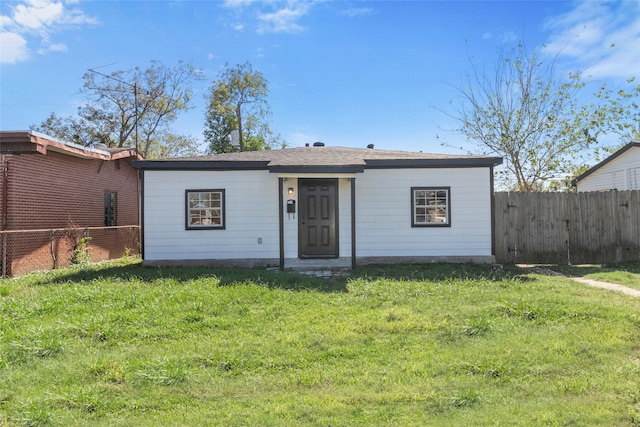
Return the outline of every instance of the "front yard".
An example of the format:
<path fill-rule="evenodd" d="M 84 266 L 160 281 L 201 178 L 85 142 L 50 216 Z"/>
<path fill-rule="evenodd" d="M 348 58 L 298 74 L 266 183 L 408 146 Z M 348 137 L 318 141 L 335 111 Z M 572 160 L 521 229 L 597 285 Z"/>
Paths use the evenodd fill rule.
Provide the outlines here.
<path fill-rule="evenodd" d="M 122 260 L 74 269 L 53 271 L 0 281 L 0 425 L 111 426 L 203 425 L 320 426 L 582 425 L 599 426 L 640 426 L 640 299 L 589 287 L 563 277 L 543 276 L 509 266 L 495 274 L 486 264 L 378 266 L 357 269 L 347 278 L 333 280 L 260 270 L 185 268 L 142 268 L 138 260 Z"/>

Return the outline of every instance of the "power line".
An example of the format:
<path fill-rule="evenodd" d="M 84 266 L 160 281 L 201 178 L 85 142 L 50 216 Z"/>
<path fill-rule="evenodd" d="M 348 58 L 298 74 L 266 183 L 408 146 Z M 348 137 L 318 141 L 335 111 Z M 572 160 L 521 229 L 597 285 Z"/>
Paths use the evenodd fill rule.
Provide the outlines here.
<path fill-rule="evenodd" d="M 134 109 L 135 115 L 134 128 L 135 132 L 134 134 L 135 144 L 135 148 L 138 152 L 138 122 L 139 116 L 138 112 L 137 91 L 137 81 L 132 85 L 129 83 L 115 77 L 104 74 L 93 69 L 88 69 L 89 72 L 97 74 L 109 79 L 113 80 L 133 88 L 134 100 Z M 146 94 L 149 94 L 148 90 Z"/>
<path fill-rule="evenodd" d="M 153 116 L 154 110 L 160 119 L 167 114 L 183 107 L 181 103 L 182 97 L 181 92 L 178 85 L 184 72 L 183 70 L 176 71 L 176 76 L 173 71 L 168 71 L 162 66 L 146 70 L 151 73 L 153 79 L 157 77 L 158 81 L 157 84 L 136 72 L 119 72 L 114 75 L 108 75 L 96 70 L 96 67 L 87 69 L 89 73 L 100 76 L 104 79 L 112 80 L 133 90 L 135 115 L 134 125 L 135 137 L 135 148 L 138 149 L 139 145 L 139 141 L 138 130 L 141 117 L 146 117 L 146 112 L 149 110 Z M 89 90 L 97 91 L 99 96 L 108 95 L 109 92 L 114 92 L 129 93 L 129 90 L 123 90 L 122 86 L 111 89 L 107 83 L 102 89 L 97 82 L 95 85 L 91 85 L 84 86 Z M 137 82 L 139 78 L 144 83 L 151 83 L 148 88 L 140 88 Z M 133 84 L 127 81 L 123 80 L 129 78 L 134 80 Z M 143 103 L 139 99 L 139 93 L 143 95 Z M 166 94 L 168 90 L 170 94 L 178 97 L 174 98 Z M 141 114 L 139 104 L 142 104 L 143 109 Z M 147 135 L 147 145 L 149 141 Z M 124 74 L 123 78 L 120 77 Z"/>

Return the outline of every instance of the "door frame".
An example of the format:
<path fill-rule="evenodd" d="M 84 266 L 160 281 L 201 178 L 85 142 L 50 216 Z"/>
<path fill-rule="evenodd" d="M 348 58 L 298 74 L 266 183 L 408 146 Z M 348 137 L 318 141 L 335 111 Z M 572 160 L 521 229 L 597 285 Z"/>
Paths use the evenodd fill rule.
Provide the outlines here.
<path fill-rule="evenodd" d="M 330 259 L 339 258 L 340 253 L 339 244 L 339 178 L 298 178 L 298 259 Z M 333 202 L 335 206 L 333 220 L 333 235 L 332 235 L 334 243 L 335 249 L 333 254 L 320 254 L 316 255 L 312 254 L 303 254 L 301 242 L 303 238 L 303 223 L 302 208 L 303 204 L 302 199 L 306 194 L 303 190 L 302 181 L 314 181 L 321 185 L 320 183 L 327 183 L 335 188 Z"/>

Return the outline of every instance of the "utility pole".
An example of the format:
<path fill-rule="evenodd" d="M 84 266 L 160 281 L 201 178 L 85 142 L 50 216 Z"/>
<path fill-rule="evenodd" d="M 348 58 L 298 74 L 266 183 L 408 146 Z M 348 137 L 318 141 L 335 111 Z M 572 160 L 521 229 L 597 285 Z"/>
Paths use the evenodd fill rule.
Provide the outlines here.
<path fill-rule="evenodd" d="M 134 122 L 134 128 L 135 148 L 138 152 L 138 122 L 139 116 L 138 112 L 137 91 L 138 93 L 137 86 L 137 81 L 133 85 L 129 83 L 114 77 L 99 72 L 93 69 L 88 69 L 89 72 L 100 75 L 101 76 L 118 82 L 128 86 L 133 89 L 134 101 L 134 115 L 135 113 Z"/>
<path fill-rule="evenodd" d="M 240 152 L 244 151 L 243 135 L 242 128 L 241 103 L 238 103 L 236 109 L 236 114 L 238 122 L 239 138 L 239 148 Z"/>
<path fill-rule="evenodd" d="M 135 148 L 138 153 L 138 112 L 137 91 L 137 82 L 134 82 L 133 88 L 134 92 L 134 107 L 135 113 L 134 111 L 135 116 L 134 127 Z"/>

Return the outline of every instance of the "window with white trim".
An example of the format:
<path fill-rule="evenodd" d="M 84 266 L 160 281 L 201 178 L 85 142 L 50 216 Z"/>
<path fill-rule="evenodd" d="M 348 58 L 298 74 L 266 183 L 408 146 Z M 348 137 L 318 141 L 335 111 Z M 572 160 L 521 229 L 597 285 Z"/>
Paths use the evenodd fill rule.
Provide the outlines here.
<path fill-rule="evenodd" d="M 186 229 L 225 229 L 225 189 L 214 189 L 212 190 L 186 190 Z"/>
<path fill-rule="evenodd" d="M 412 213 L 412 227 L 435 226 L 447 227 L 451 225 L 450 187 L 411 187 Z"/>

